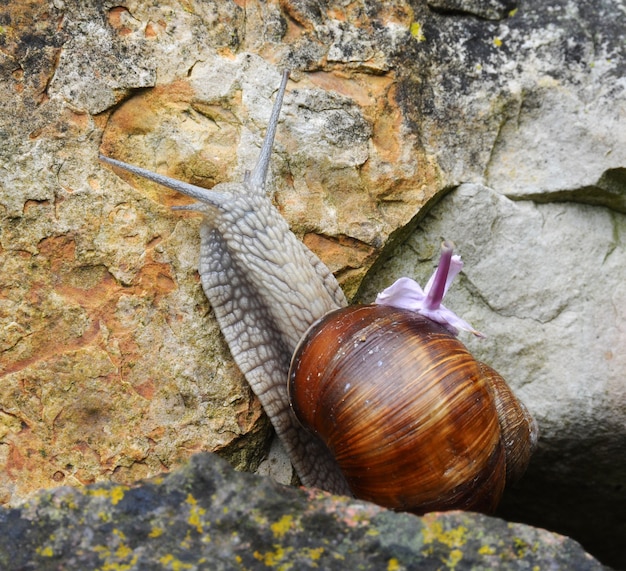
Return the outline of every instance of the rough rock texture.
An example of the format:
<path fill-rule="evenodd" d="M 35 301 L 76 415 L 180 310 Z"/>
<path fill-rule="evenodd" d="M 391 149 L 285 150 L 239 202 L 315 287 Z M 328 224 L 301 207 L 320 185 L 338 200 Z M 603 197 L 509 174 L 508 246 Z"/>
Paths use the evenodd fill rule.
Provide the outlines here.
<path fill-rule="evenodd" d="M 524 480 L 506 496 L 500 513 L 552 529 L 557 528 L 575 535 L 584 527 L 587 545 L 601 545 L 608 535 L 626 535 L 626 500 L 620 487 L 626 475 L 621 459 L 626 458 L 626 384 L 624 378 L 626 355 L 619 349 L 626 346 L 626 288 L 623 277 L 626 266 L 626 216 L 605 208 L 573 203 L 538 204 L 528 201 L 515 201 L 479 184 L 464 184 L 450 193 L 430 211 L 414 234 L 398 248 L 364 288 L 363 295 L 369 298 L 401 276 L 410 275 L 423 285 L 432 273 L 442 236 L 456 243 L 465 265 L 461 279 L 451 289 L 444 303 L 486 335 L 486 339 L 461 336 L 474 355 L 497 369 L 531 408 L 541 428 L 540 444 Z"/>
<path fill-rule="evenodd" d="M 508 378 L 540 420 L 543 437 L 527 479 L 507 503 L 508 514 L 570 533 L 614 565 L 626 566 L 622 551 L 626 490 L 623 284 L 609 281 L 623 268 L 623 216 L 626 206 L 624 7 L 619 0 L 502 1 L 450 0 L 372 2 L 260 1 L 79 2 L 37 0 L 2 5 L 0 16 L 0 240 L 0 501 L 13 506 L 40 488 L 105 480 L 126 484 L 177 465 L 195 451 L 221 449 L 238 465 L 253 470 L 266 450 L 268 426 L 227 351 L 197 279 L 198 218 L 167 210 L 186 199 L 129 177 L 122 179 L 96 161 L 98 151 L 202 185 L 240 178 L 255 161 L 282 67 L 293 68 L 271 165 L 270 189 L 293 230 L 335 270 L 348 295 L 355 295 L 370 267 L 386 284 L 396 270 L 377 264 L 413 232 L 430 207 L 447 191 L 465 182 L 487 185 L 476 197 L 486 226 L 454 235 L 467 262 L 466 290 L 457 290 L 459 308 L 490 336 L 481 350 Z M 446 227 L 422 237 L 421 228 L 408 241 L 429 264 Z M 440 205 L 441 219 L 461 220 L 468 204 L 457 201 L 474 187 L 466 186 Z M 533 326 L 540 328 L 544 341 L 526 341 Z M 468 290 L 478 303 L 465 304 Z"/>
<path fill-rule="evenodd" d="M 109 483 L 78 490 L 66 487 L 41 493 L 19 509 L 0 511 L 0 566 L 17 571 L 108 569 L 209 569 L 214 570 L 278 568 L 283 569 L 358 569 L 419 570 L 452 569 L 459 571 L 479 569 L 597 571 L 608 569 L 586 553 L 576 541 L 547 531 L 476 514 L 460 512 L 432 513 L 422 518 L 390 512 L 370 504 L 317 492 L 283 487 L 266 478 L 234 472 L 228 464 L 214 455 L 198 454 L 181 470 L 131 488 Z"/>

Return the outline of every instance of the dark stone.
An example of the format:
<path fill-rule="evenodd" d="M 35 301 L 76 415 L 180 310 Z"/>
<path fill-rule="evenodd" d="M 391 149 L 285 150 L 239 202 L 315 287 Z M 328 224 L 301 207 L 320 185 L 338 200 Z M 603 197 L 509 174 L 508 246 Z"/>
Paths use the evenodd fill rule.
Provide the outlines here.
<path fill-rule="evenodd" d="M 499 20 L 504 18 L 513 10 L 518 6 L 516 0 L 429 0 L 428 4 L 431 8 L 445 12 L 471 15 L 490 20 Z"/>
<path fill-rule="evenodd" d="M 299 569 L 442 569 L 442 565 L 460 571 L 472 569 L 562 569 L 586 571 L 607 569 L 585 552 L 574 540 L 537 528 L 467 512 L 432 513 L 420 518 L 407 514 L 391 512 L 369 503 L 330 495 L 319 491 L 284 487 L 266 478 L 237 472 L 216 455 L 199 454 L 179 471 L 141 483 L 132 488 L 109 483 L 80 489 L 64 488 L 43 492 L 20 508 L 0 511 L 0 567 L 17 571 L 108 569 L 252 569 L 272 567 Z"/>

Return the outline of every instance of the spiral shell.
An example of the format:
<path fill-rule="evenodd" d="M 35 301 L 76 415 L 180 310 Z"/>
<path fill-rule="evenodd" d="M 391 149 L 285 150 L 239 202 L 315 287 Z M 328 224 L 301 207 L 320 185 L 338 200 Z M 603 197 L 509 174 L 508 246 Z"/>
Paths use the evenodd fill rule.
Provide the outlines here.
<path fill-rule="evenodd" d="M 523 472 L 536 438 L 534 422 L 495 371 L 476 361 L 460 341 L 441 326 L 414 312 L 380 305 L 345 307 L 329 313 L 311 327 L 301 341 L 292 359 L 288 387 L 291 407 L 299 421 L 322 440 L 332 453 L 355 496 L 394 509 L 418 513 L 446 509 L 464 509 L 492 513 L 495 509 L 505 487 L 508 458 L 502 426 L 528 441 L 514 452 L 512 474 Z M 502 423 L 498 413 L 518 415 Z"/>

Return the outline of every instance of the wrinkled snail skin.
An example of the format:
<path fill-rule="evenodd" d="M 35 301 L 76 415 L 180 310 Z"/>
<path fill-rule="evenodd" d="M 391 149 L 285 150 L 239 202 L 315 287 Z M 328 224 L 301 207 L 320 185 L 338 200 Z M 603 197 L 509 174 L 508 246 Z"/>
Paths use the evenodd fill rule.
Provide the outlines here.
<path fill-rule="evenodd" d="M 535 422 L 496 372 L 475 360 L 448 329 L 412 311 L 379 305 L 349 307 L 337 281 L 324 264 L 293 235 L 287 224 L 266 195 L 265 183 L 275 131 L 288 76 L 284 73 L 257 164 L 241 183 L 222 183 L 208 191 L 104 156 L 100 160 L 196 198 L 200 202 L 180 208 L 202 212 L 200 271 L 202 284 L 233 356 L 268 415 L 303 484 L 372 501 L 390 508 L 420 513 L 438 509 L 470 509 L 492 513 L 507 482 L 519 477 L 524 471 L 537 438 Z M 443 315 L 453 315 L 441 305 Z"/>
<path fill-rule="evenodd" d="M 341 494 L 350 494 L 349 489 L 336 463 L 325 446 L 293 418 L 287 397 L 286 379 L 292 354 L 298 341 L 310 324 L 333 309 L 347 305 L 345 297 L 333 275 L 320 260 L 297 239 L 265 193 L 265 183 L 275 131 L 288 76 L 285 72 L 275 103 L 257 164 L 251 173 L 246 173 L 243 183 L 222 183 L 209 190 L 192 185 L 101 155 L 102 161 L 193 197 L 199 202 L 181 209 L 200 211 L 204 217 L 200 230 L 201 244 L 199 271 L 204 292 L 209 300 L 234 359 L 271 421 L 302 483 Z"/>

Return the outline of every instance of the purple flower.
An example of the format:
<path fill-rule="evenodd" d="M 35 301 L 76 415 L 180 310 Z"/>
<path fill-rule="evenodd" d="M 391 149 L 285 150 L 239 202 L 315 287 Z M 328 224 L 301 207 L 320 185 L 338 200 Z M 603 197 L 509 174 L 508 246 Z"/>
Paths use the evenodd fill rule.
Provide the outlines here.
<path fill-rule="evenodd" d="M 442 325 L 453 335 L 458 335 L 459 330 L 467 331 L 479 337 L 485 337 L 468 323 L 441 304 L 443 298 L 455 276 L 461 271 L 463 264 L 459 255 L 453 255 L 453 244 L 449 242 L 443 242 L 439 265 L 423 290 L 412 278 L 403 277 L 377 295 L 375 303 L 395 307 L 412 310 Z"/>

